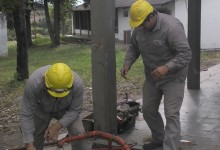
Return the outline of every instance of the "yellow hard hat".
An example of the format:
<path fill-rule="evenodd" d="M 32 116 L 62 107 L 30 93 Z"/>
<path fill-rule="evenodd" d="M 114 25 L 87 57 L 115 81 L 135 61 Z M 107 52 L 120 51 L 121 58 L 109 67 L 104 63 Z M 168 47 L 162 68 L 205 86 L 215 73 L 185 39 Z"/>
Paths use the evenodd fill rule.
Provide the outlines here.
<path fill-rule="evenodd" d="M 131 7 L 129 13 L 130 11 L 130 16 L 129 25 L 134 28 L 137 27 L 142 24 L 142 23 L 148 15 L 152 12 L 153 12 L 154 9 L 151 4 L 150 4 L 145 0 L 138 0 L 134 2 Z"/>
<path fill-rule="evenodd" d="M 50 67 L 45 74 L 45 82 L 47 90 L 51 96 L 56 97 L 63 97 L 67 96 L 70 92 L 70 90 L 73 85 L 74 79 L 74 75 L 71 70 L 66 64 L 62 63 L 56 63 L 51 66 Z"/>

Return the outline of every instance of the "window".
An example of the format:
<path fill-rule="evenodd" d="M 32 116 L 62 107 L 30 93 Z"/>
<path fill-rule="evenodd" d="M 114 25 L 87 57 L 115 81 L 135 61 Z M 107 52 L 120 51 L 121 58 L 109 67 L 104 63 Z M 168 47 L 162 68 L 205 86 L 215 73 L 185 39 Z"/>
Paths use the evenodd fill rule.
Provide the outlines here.
<path fill-rule="evenodd" d="M 74 13 L 75 17 L 75 28 L 78 29 L 87 30 L 91 30 L 90 14 L 90 11 L 77 11 Z"/>
<path fill-rule="evenodd" d="M 128 13 L 129 9 L 127 6 L 127 8 L 123 8 L 123 17 L 128 17 Z"/>

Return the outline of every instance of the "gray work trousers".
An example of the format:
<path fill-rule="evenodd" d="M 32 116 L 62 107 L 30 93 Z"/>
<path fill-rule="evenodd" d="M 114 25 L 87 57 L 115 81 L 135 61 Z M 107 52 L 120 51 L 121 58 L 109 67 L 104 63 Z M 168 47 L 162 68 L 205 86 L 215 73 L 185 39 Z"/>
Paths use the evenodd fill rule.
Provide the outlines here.
<path fill-rule="evenodd" d="M 34 117 L 35 123 L 34 141 L 34 144 L 37 150 L 43 150 L 43 148 L 45 140 L 44 136 L 45 132 L 45 131 L 48 127 L 51 120 L 48 120 L 46 121 L 40 118 L 35 115 L 35 119 Z M 83 126 L 81 117 L 78 117 L 67 129 L 70 136 L 85 133 L 84 127 Z M 73 150 L 90 150 L 91 148 L 91 143 L 90 145 L 86 139 L 85 140 L 81 140 L 75 141 L 71 143 L 72 149 Z"/>
<path fill-rule="evenodd" d="M 146 79 L 143 88 L 143 116 L 151 131 L 152 135 L 152 142 L 161 143 L 163 143 L 163 150 L 179 150 L 180 148 L 180 141 L 181 137 L 180 134 L 181 130 L 180 123 L 180 110 L 182 103 L 184 95 L 185 80 L 184 82 L 178 81 L 170 81 L 166 83 L 159 87 L 156 87 L 154 83 Z M 159 106 L 161 102 L 162 96 L 164 96 L 164 110 L 166 121 L 166 125 L 164 129 L 164 124 L 163 120 L 159 111 Z"/>

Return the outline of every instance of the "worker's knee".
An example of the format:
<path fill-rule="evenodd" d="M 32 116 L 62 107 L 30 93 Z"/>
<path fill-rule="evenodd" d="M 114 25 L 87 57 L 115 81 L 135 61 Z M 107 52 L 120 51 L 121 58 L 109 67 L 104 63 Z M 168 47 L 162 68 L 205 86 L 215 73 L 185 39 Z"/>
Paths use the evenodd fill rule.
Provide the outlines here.
<path fill-rule="evenodd" d="M 158 110 L 156 109 L 148 108 L 146 108 L 142 110 L 143 114 L 143 116 L 145 119 L 150 118 L 157 115 L 158 114 Z"/>
<path fill-rule="evenodd" d="M 165 108 L 165 117 L 173 120 L 179 120 L 180 116 L 180 112 L 177 110 L 166 110 Z"/>
<path fill-rule="evenodd" d="M 81 118 L 77 118 L 68 128 L 68 132 L 72 135 L 76 135 L 80 134 L 85 133 L 85 130 L 83 125 L 82 120 Z"/>

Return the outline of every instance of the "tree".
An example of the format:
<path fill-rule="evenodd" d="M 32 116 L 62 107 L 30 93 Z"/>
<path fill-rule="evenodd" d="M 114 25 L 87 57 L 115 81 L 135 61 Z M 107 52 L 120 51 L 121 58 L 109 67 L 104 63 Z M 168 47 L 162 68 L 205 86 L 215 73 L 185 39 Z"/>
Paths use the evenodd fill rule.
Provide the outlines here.
<path fill-rule="evenodd" d="M 0 0 L 0 10 L 6 13 L 7 14 L 12 14 L 14 23 L 15 33 L 16 31 L 17 47 L 17 59 L 16 76 L 17 80 L 21 81 L 28 78 L 29 77 L 28 66 L 28 54 L 27 49 L 26 30 L 25 11 L 24 0 L 9 0 L 11 1 L 5 0 Z"/>
<path fill-rule="evenodd" d="M 29 77 L 28 64 L 28 58 L 27 43 L 26 36 L 27 38 L 26 28 L 25 15 L 24 0 L 20 0 L 20 3 L 17 3 L 17 4 L 13 12 L 14 24 L 16 34 L 17 44 L 17 69 L 16 67 L 17 73 L 17 80 L 21 80 L 21 81 L 28 78 Z"/>
<path fill-rule="evenodd" d="M 24 8 L 26 8 L 25 11 L 26 28 L 27 30 L 26 29 L 27 33 L 27 45 L 28 47 L 32 46 L 32 39 L 31 26 L 30 15 L 31 17 L 30 13 L 31 15 L 31 11 L 33 8 L 33 0 L 25 0 L 26 7 Z"/>
<path fill-rule="evenodd" d="M 53 17 L 54 23 L 52 27 L 52 25 L 49 12 L 48 5 L 48 0 L 44 0 L 44 5 L 46 21 L 47 22 L 48 30 L 50 37 L 50 38 L 52 42 L 52 47 L 56 47 L 56 46 L 60 45 L 60 0 L 53 0 L 54 8 L 54 19 Z"/>
<path fill-rule="evenodd" d="M 54 42 L 55 46 L 61 45 L 60 44 L 60 0 L 54 0 L 54 34 L 55 44 Z"/>
<path fill-rule="evenodd" d="M 8 29 L 14 29 L 14 26 L 12 13 L 17 5 L 17 4 L 21 2 L 22 1 L 9 0 L 11 1 L 1 0 L 0 1 L 0 11 L 4 11 L 2 12 L 6 13 L 7 17 L 7 25 Z M 24 4 L 25 12 L 25 17 L 27 36 L 27 43 L 28 47 L 32 45 L 31 28 L 30 15 L 31 11 L 33 8 L 33 0 L 26 0 L 24 1 L 25 5 Z"/>
<path fill-rule="evenodd" d="M 64 16 L 65 18 L 68 14 L 66 12 L 71 10 L 74 4 L 76 4 L 77 0 L 44 0 L 44 4 L 45 14 L 48 30 L 50 37 L 50 38 L 52 42 L 52 47 L 56 47 L 56 46 L 60 45 L 60 24 L 61 20 L 64 21 L 65 21 Z M 53 12 L 53 16 L 52 14 L 54 24 L 52 24 L 49 11 L 48 2 L 50 2 L 52 3 L 54 7 Z M 64 22 L 63 24 L 65 24 Z"/>
<path fill-rule="evenodd" d="M 68 21 L 72 15 L 70 14 L 74 11 L 72 11 L 73 7 L 77 2 L 76 0 L 61 0 L 61 8 L 60 15 L 61 13 L 60 17 L 61 17 L 60 19 L 61 23 L 61 27 L 62 35 L 66 34 L 65 33 L 66 20 L 67 21 Z"/>
<path fill-rule="evenodd" d="M 50 38 L 52 43 L 52 47 L 55 47 L 55 42 L 54 29 L 53 29 L 50 17 L 49 13 L 48 4 L 48 0 L 44 0 L 44 6 L 45 12 L 45 16 L 47 24 L 47 26 Z"/>

